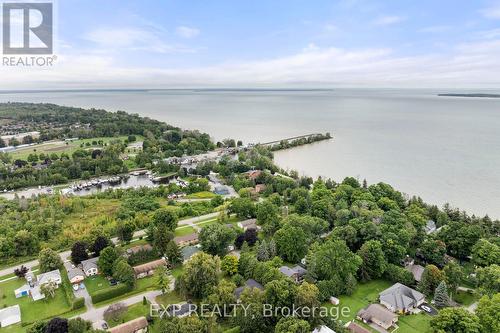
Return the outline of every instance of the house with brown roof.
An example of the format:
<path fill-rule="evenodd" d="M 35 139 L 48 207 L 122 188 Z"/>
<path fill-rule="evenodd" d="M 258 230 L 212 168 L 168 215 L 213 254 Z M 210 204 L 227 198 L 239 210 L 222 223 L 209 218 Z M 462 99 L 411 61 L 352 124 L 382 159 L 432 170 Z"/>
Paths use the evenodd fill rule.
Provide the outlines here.
<path fill-rule="evenodd" d="M 153 250 L 153 247 L 149 244 L 146 244 L 142 245 L 138 245 L 130 248 L 126 250 L 126 254 L 129 255 L 136 254 L 140 252 L 149 252 Z"/>
<path fill-rule="evenodd" d="M 160 259 L 133 267 L 136 278 L 138 279 L 153 275 L 156 268 L 167 265 L 167 261 L 163 258 L 161 259 Z"/>
<path fill-rule="evenodd" d="M 347 326 L 346 328 L 351 332 L 354 333 L 372 333 L 367 329 L 365 328 L 353 321 L 351 321 Z"/>
<path fill-rule="evenodd" d="M 144 317 L 139 317 L 139 318 L 129 321 L 117 326 L 110 328 L 108 331 L 112 333 L 143 333 L 147 332 L 148 324 L 148 320 Z"/>
<path fill-rule="evenodd" d="M 257 225 L 256 220 L 256 219 L 248 219 L 237 223 L 238 227 L 244 230 L 245 232 L 247 229 L 251 229 L 260 230 L 260 227 Z"/>
<path fill-rule="evenodd" d="M 183 236 L 179 236 L 174 238 L 174 242 L 180 247 L 197 244 L 199 241 L 198 237 L 198 233 L 194 233 L 187 235 Z"/>
<path fill-rule="evenodd" d="M 357 313 L 357 318 L 365 323 L 373 323 L 387 330 L 387 329 L 396 324 L 398 320 L 398 316 L 392 312 L 388 310 L 379 304 L 371 304 L 365 308 L 361 310 Z"/>

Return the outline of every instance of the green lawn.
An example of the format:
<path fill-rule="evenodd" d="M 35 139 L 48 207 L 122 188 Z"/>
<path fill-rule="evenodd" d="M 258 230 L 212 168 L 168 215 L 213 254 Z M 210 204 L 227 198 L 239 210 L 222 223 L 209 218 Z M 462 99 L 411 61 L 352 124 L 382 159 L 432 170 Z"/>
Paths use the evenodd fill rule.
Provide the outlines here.
<path fill-rule="evenodd" d="M 184 227 L 180 227 L 175 230 L 174 235 L 177 237 L 184 236 L 195 233 L 195 229 L 193 227 L 189 226 L 182 226 Z"/>
<path fill-rule="evenodd" d="M 146 316 L 148 315 L 150 311 L 150 307 L 149 303 L 145 305 L 142 302 L 132 305 L 127 308 L 127 312 L 117 320 L 112 320 L 107 322 L 109 323 L 110 327 L 113 327 L 131 320 L 138 318 L 142 316 Z"/>
<path fill-rule="evenodd" d="M 175 291 L 173 291 L 157 297 L 156 298 L 156 302 L 165 306 L 171 304 L 176 304 L 180 303 L 184 301 L 182 297 Z"/>
<path fill-rule="evenodd" d="M 457 293 L 453 296 L 453 300 L 460 304 L 464 306 L 468 306 L 470 305 L 479 299 L 479 297 L 475 294 L 464 291 L 457 291 Z"/>
<path fill-rule="evenodd" d="M 186 196 L 186 198 L 191 199 L 210 199 L 216 196 L 217 195 L 213 193 L 208 191 L 204 191 L 202 192 L 193 193 L 191 194 Z"/>
<path fill-rule="evenodd" d="M 136 285 L 133 290 L 118 297 L 94 304 L 96 307 L 100 307 L 108 305 L 130 297 L 134 295 L 142 293 L 149 290 L 153 290 L 158 289 L 157 282 L 157 278 L 154 276 L 150 277 L 144 278 L 136 280 Z"/>
<path fill-rule="evenodd" d="M 408 333 L 430 333 L 431 331 L 430 322 L 432 318 L 431 316 L 423 313 L 412 315 L 405 315 L 399 316 L 398 323 L 399 329 L 395 332 Z"/>
<path fill-rule="evenodd" d="M 116 288 L 116 286 L 111 286 L 108 280 L 102 276 L 100 275 L 94 275 L 96 276 L 89 277 L 84 280 L 85 287 L 86 287 L 88 292 L 91 296 L 95 294 L 96 292 L 101 290 L 106 289 Z"/>
<path fill-rule="evenodd" d="M 21 313 L 22 323 L 25 324 L 31 323 L 35 321 L 55 316 L 60 315 L 71 310 L 71 307 L 66 298 L 63 286 L 60 286 L 56 293 L 55 299 L 46 299 L 34 301 L 28 296 L 19 298 L 15 298 L 14 290 L 25 284 L 25 279 L 15 279 L 6 282 L 0 283 L 0 308 L 2 308 L 18 304 L 21 309 Z"/>
<path fill-rule="evenodd" d="M 375 280 L 363 284 L 359 284 L 353 294 L 349 296 L 342 296 L 338 297 L 340 301 L 340 305 L 335 306 L 328 302 L 324 303 L 323 306 L 337 308 L 339 315 L 339 319 L 345 323 L 355 318 L 358 311 L 365 307 L 371 303 L 376 303 L 378 298 L 379 293 L 392 285 L 389 281 L 381 280 Z M 342 308 L 344 308 L 344 315 L 342 315 Z"/>

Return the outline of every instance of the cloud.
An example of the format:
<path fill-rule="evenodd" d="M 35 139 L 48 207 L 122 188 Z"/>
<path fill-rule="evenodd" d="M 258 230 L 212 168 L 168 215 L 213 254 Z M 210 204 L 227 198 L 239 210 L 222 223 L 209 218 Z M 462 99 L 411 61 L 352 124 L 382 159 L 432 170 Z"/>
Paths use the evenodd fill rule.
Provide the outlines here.
<path fill-rule="evenodd" d="M 491 7 L 485 8 L 480 10 L 480 12 L 485 18 L 492 19 L 500 19 L 500 4 L 498 4 L 496 5 Z"/>
<path fill-rule="evenodd" d="M 176 34 L 181 37 L 189 39 L 189 38 L 193 38 L 199 35 L 200 34 L 200 30 L 196 28 L 184 26 L 178 26 L 176 29 Z"/>
<path fill-rule="evenodd" d="M 382 26 L 390 25 L 402 22 L 406 20 L 406 18 L 405 17 L 397 16 L 381 16 L 374 20 L 373 22 L 375 25 Z"/>
<path fill-rule="evenodd" d="M 453 28 L 451 26 L 445 25 L 439 25 L 435 26 L 430 26 L 419 29 L 418 31 L 424 33 L 440 33 L 449 31 Z"/>
<path fill-rule="evenodd" d="M 193 50 L 180 45 L 169 44 L 163 41 L 162 35 L 155 31 L 142 28 L 130 27 L 115 28 L 107 27 L 101 27 L 88 32 L 83 37 L 84 39 L 96 44 L 97 48 L 96 51 L 110 52 L 111 51 L 145 51 L 159 53 L 164 53 L 193 52 Z"/>

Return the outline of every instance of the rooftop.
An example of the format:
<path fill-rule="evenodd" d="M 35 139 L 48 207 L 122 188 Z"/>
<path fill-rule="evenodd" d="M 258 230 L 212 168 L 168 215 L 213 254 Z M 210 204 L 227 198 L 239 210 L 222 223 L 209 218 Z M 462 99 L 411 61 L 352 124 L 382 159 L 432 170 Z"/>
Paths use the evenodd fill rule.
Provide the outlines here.
<path fill-rule="evenodd" d="M 388 310 L 380 304 L 371 304 L 363 309 L 359 311 L 357 315 L 361 318 L 367 321 L 371 321 L 373 317 L 382 322 L 388 326 L 391 326 L 393 321 L 398 317 L 397 315 Z"/>
<path fill-rule="evenodd" d="M 166 260 L 164 258 L 160 259 L 143 264 L 136 266 L 133 267 L 135 274 L 139 274 L 151 271 L 160 266 L 166 266 L 167 264 Z"/>
<path fill-rule="evenodd" d="M 146 318 L 144 317 L 140 317 L 136 319 L 135 319 L 114 327 L 109 329 L 109 332 L 114 333 L 133 333 L 148 326 L 148 322 Z"/>
<path fill-rule="evenodd" d="M 392 305 L 395 309 L 399 310 L 403 310 L 411 306 L 414 306 L 417 301 L 421 300 L 426 297 L 421 293 L 415 290 L 400 283 L 397 283 L 383 291 L 379 294 L 380 300 Z"/>
<path fill-rule="evenodd" d="M 81 263 L 83 270 L 86 271 L 92 268 L 97 268 L 97 264 L 99 257 L 94 257 L 96 258 L 92 258 L 82 261 Z"/>

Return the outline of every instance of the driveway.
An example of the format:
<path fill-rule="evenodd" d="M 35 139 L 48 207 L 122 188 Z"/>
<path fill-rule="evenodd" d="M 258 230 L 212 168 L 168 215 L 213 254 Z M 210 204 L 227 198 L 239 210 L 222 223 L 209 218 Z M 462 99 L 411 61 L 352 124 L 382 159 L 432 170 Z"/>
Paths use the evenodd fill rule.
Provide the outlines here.
<path fill-rule="evenodd" d="M 81 288 L 76 291 L 73 290 L 74 292 L 75 297 L 80 298 L 78 297 L 83 297 L 85 300 L 85 305 L 87 309 L 87 311 L 90 311 L 94 309 L 94 307 L 92 303 L 91 297 L 86 288 Z"/>
<path fill-rule="evenodd" d="M 436 316 L 438 313 L 438 311 L 431 305 L 427 303 L 423 303 L 418 307 L 422 312 L 431 316 Z M 426 307 L 430 309 L 430 312 L 426 311 L 423 307 Z"/>

